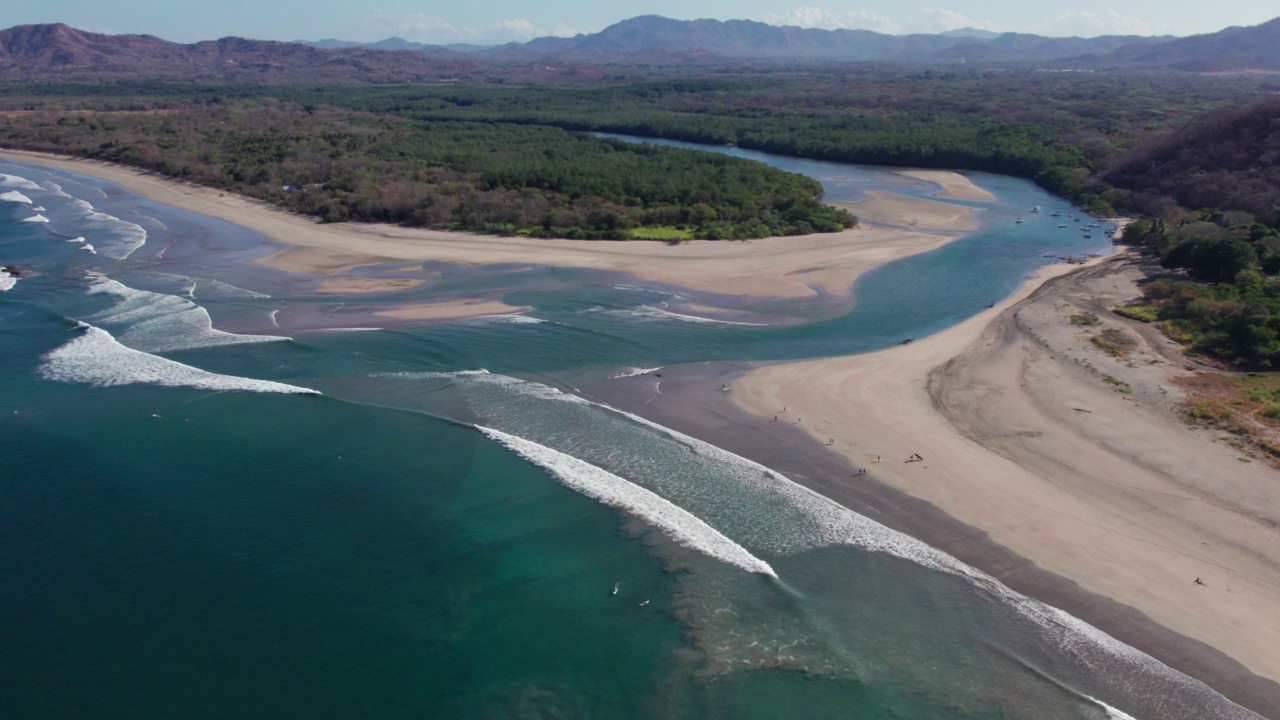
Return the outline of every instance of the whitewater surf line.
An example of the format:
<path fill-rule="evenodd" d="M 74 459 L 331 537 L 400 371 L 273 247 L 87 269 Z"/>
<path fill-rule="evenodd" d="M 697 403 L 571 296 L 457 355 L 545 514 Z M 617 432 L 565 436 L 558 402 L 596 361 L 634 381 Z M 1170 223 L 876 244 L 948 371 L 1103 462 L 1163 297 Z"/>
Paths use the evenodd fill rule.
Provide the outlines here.
<path fill-rule="evenodd" d="M 88 274 L 90 280 L 89 293 L 110 295 L 119 299 L 114 307 L 94 315 L 91 319 L 95 322 L 127 326 L 119 338 L 123 344 L 147 352 L 160 352 L 236 344 L 287 341 L 289 337 L 273 335 L 251 335 L 231 333 L 213 328 L 211 317 L 205 308 L 184 297 L 135 289 L 94 271 Z"/>
<path fill-rule="evenodd" d="M 1251 719 L 1255 715 L 1225 699 L 1218 692 L 1066 612 L 1012 590 L 993 577 L 940 550 L 861 515 L 763 465 L 634 414 L 545 385 L 508 376 L 473 370 L 449 373 L 402 373 L 399 377 L 451 379 L 468 393 L 468 401 L 486 426 L 499 425 L 508 434 L 534 435 L 532 442 L 594 467 L 593 463 L 624 466 L 630 483 L 647 490 L 709 525 L 744 549 L 791 555 L 822 547 L 844 545 L 867 551 L 882 552 L 965 580 L 1030 624 L 1056 647 L 1070 649 L 1083 665 L 1111 662 L 1156 681 L 1168 697 L 1219 708 L 1228 703 L 1238 713 L 1223 717 Z M 662 453 L 662 446 L 633 433 L 642 429 L 675 441 L 682 451 Z M 610 420 L 610 416 L 625 419 L 635 430 Z M 620 456 L 618 448 L 625 443 L 633 451 Z"/>
<path fill-rule="evenodd" d="M 769 565 L 694 515 L 658 495 L 623 478 L 572 456 L 528 440 L 493 429 L 476 425 L 477 430 L 527 460 L 548 471 L 564 485 L 605 505 L 630 512 L 658 528 L 679 544 L 750 572 L 778 578 Z"/>
<path fill-rule="evenodd" d="M 100 387 L 142 384 L 224 391 L 234 390 L 294 394 L 322 394 L 313 389 L 270 381 L 212 373 L 155 355 L 130 348 L 120 343 L 105 330 L 77 321 L 83 334 L 42 357 L 43 362 L 37 371 L 41 377 L 53 381 L 88 384 Z"/>

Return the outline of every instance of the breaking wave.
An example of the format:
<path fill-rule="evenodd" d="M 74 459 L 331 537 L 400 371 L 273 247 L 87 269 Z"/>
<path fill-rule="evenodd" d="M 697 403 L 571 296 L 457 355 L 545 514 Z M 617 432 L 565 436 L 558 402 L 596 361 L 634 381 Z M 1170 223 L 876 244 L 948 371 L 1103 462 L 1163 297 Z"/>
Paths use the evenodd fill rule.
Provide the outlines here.
<path fill-rule="evenodd" d="M 9 191 L 0 193 L 0 201 L 4 201 L 18 203 L 32 204 L 32 200 L 28 197 L 20 192 L 16 191 Z"/>
<path fill-rule="evenodd" d="M 77 325 L 84 331 L 82 335 L 43 356 L 38 372 L 45 379 L 62 382 L 87 384 L 103 387 L 137 384 L 148 384 L 172 387 L 188 387 L 207 390 L 227 391 L 234 390 L 297 394 L 321 394 L 312 389 L 275 382 L 213 373 L 124 346 L 105 330 L 81 322 Z"/>
<path fill-rule="evenodd" d="M 61 186 L 53 182 L 46 182 L 43 189 L 70 201 L 86 227 L 95 238 L 103 254 L 114 259 L 123 260 L 146 243 L 147 231 L 137 224 L 125 221 L 112 215 L 99 211 L 90 203 L 66 193 Z"/>
<path fill-rule="evenodd" d="M 92 317 L 95 322 L 128 326 L 120 335 L 120 340 L 128 346 L 148 352 L 159 352 L 225 345 L 280 341 L 290 339 L 282 336 L 236 334 L 214 329 L 208 311 L 188 299 L 176 296 L 134 289 L 100 274 L 91 274 L 90 293 L 112 295 L 120 299 L 115 306 Z"/>
<path fill-rule="evenodd" d="M 516 436 L 478 425 L 479 431 L 529 461 L 549 471 L 564 485 L 605 505 L 625 510 L 644 519 L 680 544 L 747 571 L 777 577 L 770 566 L 694 515 L 656 494 L 602 469 L 566 454 Z"/>

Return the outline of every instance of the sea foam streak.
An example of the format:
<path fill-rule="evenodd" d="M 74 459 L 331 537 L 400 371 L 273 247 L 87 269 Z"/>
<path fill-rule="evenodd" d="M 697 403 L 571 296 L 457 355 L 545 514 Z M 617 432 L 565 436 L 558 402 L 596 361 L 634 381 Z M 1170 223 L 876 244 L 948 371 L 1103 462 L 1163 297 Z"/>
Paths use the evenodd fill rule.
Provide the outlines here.
<path fill-rule="evenodd" d="M 21 222 L 39 223 L 49 223 L 50 221 L 48 218 L 41 214 L 38 214 L 22 219 Z"/>
<path fill-rule="evenodd" d="M 183 297 L 134 289 L 100 274 L 91 274 L 90 293 L 114 295 L 121 301 L 110 309 L 97 314 L 93 319 L 98 322 L 128 325 L 127 329 L 120 335 L 120 340 L 130 347 L 149 352 L 159 352 L 235 344 L 281 341 L 290 339 L 280 336 L 235 334 L 214 329 L 208 312 L 202 307 Z"/>
<path fill-rule="evenodd" d="M 148 233 L 140 225 L 122 220 L 112 215 L 96 210 L 92 204 L 68 194 L 57 183 L 47 182 L 44 188 L 58 196 L 68 199 L 78 212 L 97 242 L 103 255 L 122 261 L 138 248 L 144 246 Z"/>
<path fill-rule="evenodd" d="M 734 321 L 677 313 L 662 308 L 650 306 L 637 306 L 632 308 L 605 310 L 600 311 L 608 314 L 659 320 L 673 320 L 690 323 L 758 327 L 762 327 L 766 324 Z"/>
<path fill-rule="evenodd" d="M 18 278 L 9 273 L 6 269 L 0 268 L 0 292 L 11 290 L 16 283 Z"/>
<path fill-rule="evenodd" d="M 225 391 L 235 390 L 298 394 L 321 394 L 312 389 L 275 382 L 213 373 L 124 346 L 106 331 L 85 323 L 78 323 L 85 333 L 45 355 L 38 372 L 45 379 L 63 382 L 84 383 L 102 387 L 135 384 L 151 384 L 173 387 L 190 387 L 199 389 Z"/>
<path fill-rule="evenodd" d="M 695 516 L 667 500 L 612 473 L 555 450 L 509 434 L 477 425 L 479 431 L 531 462 L 549 471 L 566 486 L 605 505 L 625 510 L 640 517 L 662 530 L 676 542 L 747 571 L 777 577 L 770 566 Z"/>
<path fill-rule="evenodd" d="M 4 201 L 18 203 L 32 204 L 32 200 L 28 197 L 20 192 L 16 191 L 9 191 L 0 193 L 0 201 Z"/>

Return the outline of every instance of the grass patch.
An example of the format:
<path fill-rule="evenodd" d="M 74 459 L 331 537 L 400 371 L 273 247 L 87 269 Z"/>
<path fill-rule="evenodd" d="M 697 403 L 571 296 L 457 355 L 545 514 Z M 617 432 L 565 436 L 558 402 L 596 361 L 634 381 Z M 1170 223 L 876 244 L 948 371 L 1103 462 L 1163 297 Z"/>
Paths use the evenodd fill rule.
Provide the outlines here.
<path fill-rule="evenodd" d="M 675 241 L 690 240 L 694 238 L 693 230 L 672 226 L 644 226 L 632 229 L 630 233 L 631 239 L 646 240 Z"/>
<path fill-rule="evenodd" d="M 1109 354 L 1116 357 L 1123 357 L 1136 347 L 1137 343 L 1134 339 L 1119 329 L 1113 328 L 1106 328 L 1100 333 L 1091 337 L 1091 342 Z"/>
<path fill-rule="evenodd" d="M 1148 323 L 1154 322 L 1158 320 L 1158 307 L 1154 305 L 1131 305 L 1122 307 L 1115 308 L 1114 312 L 1124 317 Z"/>
<path fill-rule="evenodd" d="M 1188 391 L 1188 399 L 1181 408 L 1189 424 L 1219 429 L 1234 434 L 1241 449 L 1280 467 L 1280 373 L 1256 373 L 1247 375 L 1232 373 L 1198 373 L 1177 382 Z"/>
<path fill-rule="evenodd" d="M 1132 390 L 1129 384 L 1110 375 L 1105 375 L 1102 380 L 1108 384 L 1113 385 L 1117 390 L 1123 394 L 1132 394 Z"/>
<path fill-rule="evenodd" d="M 1087 326 L 1093 326 L 1099 324 L 1100 320 L 1098 316 L 1091 312 L 1085 312 L 1080 314 L 1074 314 L 1070 316 L 1070 321 L 1072 325 Z"/>

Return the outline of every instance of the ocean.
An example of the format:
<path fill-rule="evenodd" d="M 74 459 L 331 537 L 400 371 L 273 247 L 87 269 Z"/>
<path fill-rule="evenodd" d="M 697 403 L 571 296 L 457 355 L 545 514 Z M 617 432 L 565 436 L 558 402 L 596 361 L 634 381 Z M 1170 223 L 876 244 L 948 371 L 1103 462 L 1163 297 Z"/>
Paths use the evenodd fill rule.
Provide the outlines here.
<path fill-rule="evenodd" d="M 251 231 L 136 197 L 104 181 L 24 163 L 0 162 L 0 265 L 18 269 L 0 274 L 0 489 L 0 708 L 11 718 L 424 718 L 1253 718 L 1206 687 L 1064 614 L 1018 595 L 945 554 L 824 499 L 776 471 L 575 391 L 574 377 L 606 382 L 672 364 L 805 358 L 868 351 L 941 330 L 1003 298 L 1051 257 L 1107 252 L 1106 231 L 1088 240 L 1050 215 L 1077 211 L 1021 179 L 972 174 L 998 201 L 975 204 L 981 229 L 937 251 L 891 263 L 862 277 L 850 296 L 781 301 L 715 297 L 605 272 L 526 265 L 471 267 L 432 262 L 366 270 L 429 278 L 421 287 L 395 293 L 337 296 L 321 292 L 322 278 L 287 274 L 250 262 L 278 248 Z M 744 153 L 824 181 L 830 200 L 857 200 L 870 188 L 926 197 L 938 188 L 881 170 Z M 373 313 L 398 304 L 453 299 L 479 291 L 532 312 L 426 324 L 392 323 Z M 735 311 L 724 319 L 701 318 L 692 308 L 710 299 Z"/>

